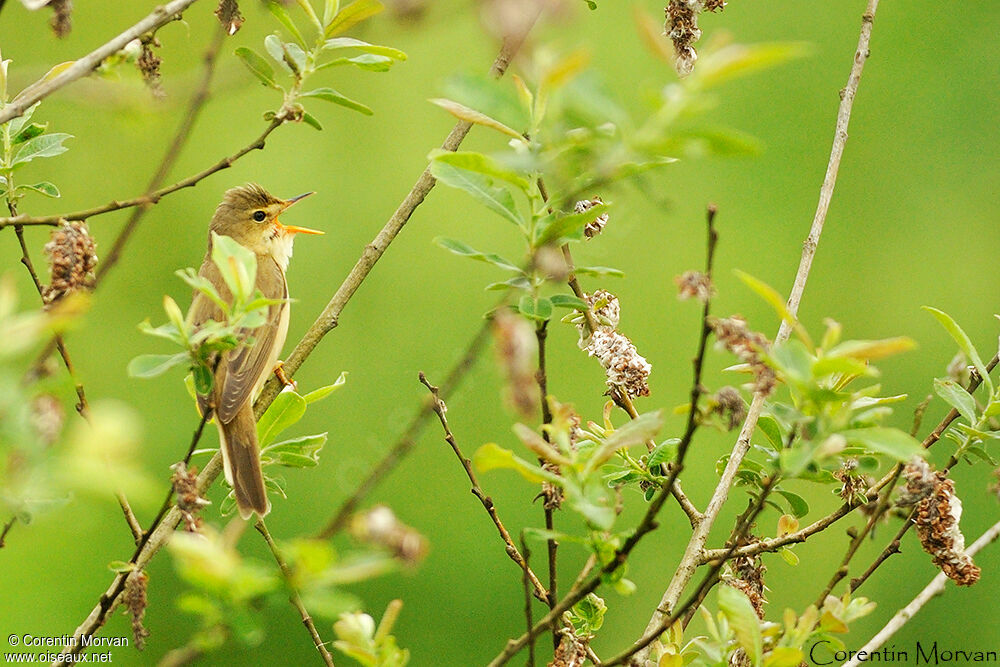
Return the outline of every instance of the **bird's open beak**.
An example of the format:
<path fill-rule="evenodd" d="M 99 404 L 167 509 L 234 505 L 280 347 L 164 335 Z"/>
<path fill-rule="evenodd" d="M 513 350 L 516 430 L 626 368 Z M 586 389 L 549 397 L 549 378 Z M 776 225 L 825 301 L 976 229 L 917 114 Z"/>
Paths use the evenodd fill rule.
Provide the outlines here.
<path fill-rule="evenodd" d="M 322 231 L 308 228 L 285 225 L 276 219 L 276 222 L 280 229 L 286 233 L 293 234 L 298 233 L 318 235 L 326 234 Z M 284 209 L 286 209 L 302 199 L 303 199 L 315 193 L 313 192 L 307 192 L 284 201 Z"/>

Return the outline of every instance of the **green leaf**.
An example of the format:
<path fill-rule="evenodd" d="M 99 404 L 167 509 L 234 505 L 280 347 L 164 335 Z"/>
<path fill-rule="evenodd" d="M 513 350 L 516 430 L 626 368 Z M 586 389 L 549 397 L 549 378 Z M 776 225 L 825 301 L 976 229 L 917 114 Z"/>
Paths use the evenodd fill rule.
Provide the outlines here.
<path fill-rule="evenodd" d="M 499 121 L 483 113 L 455 101 L 443 98 L 431 98 L 430 102 L 444 109 L 457 118 L 473 124 L 479 125 L 493 129 L 516 139 L 523 140 L 523 135 L 519 132 Z"/>
<path fill-rule="evenodd" d="M 188 352 L 173 354 L 153 354 L 137 356 L 130 361 L 127 367 L 129 377 L 148 378 L 160 375 L 175 366 L 187 364 L 189 360 Z"/>
<path fill-rule="evenodd" d="M 339 0 L 325 0 L 324 5 L 324 9 L 323 22 L 324 26 L 328 26 L 333 18 L 339 11 Z"/>
<path fill-rule="evenodd" d="M 257 261 L 254 252 L 243 246 L 229 236 L 224 236 L 211 232 L 212 248 L 211 255 L 231 293 L 236 297 L 237 301 L 245 303 L 253 293 L 256 275 Z"/>
<path fill-rule="evenodd" d="M 61 196 L 57 187 L 52 182 L 44 181 L 30 185 L 26 184 L 20 185 L 15 188 L 15 192 L 23 190 L 26 191 L 33 191 L 51 198 L 58 198 Z"/>
<path fill-rule="evenodd" d="M 500 268 L 518 273 L 523 274 L 522 270 L 512 262 L 498 255 L 490 253 L 482 253 L 459 241 L 444 237 L 438 237 L 434 239 L 434 243 L 443 248 L 455 254 L 472 259 L 489 263 Z"/>
<path fill-rule="evenodd" d="M 211 368 L 204 364 L 198 364 L 192 368 L 192 372 L 191 376 L 194 390 L 198 395 L 207 396 L 212 390 L 214 383 L 214 377 Z"/>
<path fill-rule="evenodd" d="M 561 244 L 562 240 L 577 239 L 582 238 L 583 230 L 585 226 L 610 209 L 610 205 L 606 203 L 600 203 L 582 212 L 576 212 L 553 218 L 542 228 L 533 245 L 537 247 L 549 243 Z"/>
<path fill-rule="evenodd" d="M 290 389 L 286 389 L 278 395 L 258 422 L 257 427 L 258 438 L 260 445 L 264 447 L 272 443 L 277 436 L 286 429 L 299 421 L 306 411 L 306 402 L 304 398 Z"/>
<path fill-rule="evenodd" d="M 277 0 L 265 0 L 269 10 L 288 31 L 301 47 L 306 48 L 306 41 L 281 2 Z"/>
<path fill-rule="evenodd" d="M 805 661 L 805 655 L 801 649 L 787 646 L 780 646 L 773 649 L 764 660 L 764 667 L 799 667 L 800 664 Z"/>
<path fill-rule="evenodd" d="M 523 192 L 527 193 L 531 189 L 531 185 L 527 179 L 517 172 L 500 164 L 497 160 L 481 153 L 464 151 L 458 152 L 447 151 L 442 149 L 435 149 L 428 154 L 429 159 L 449 164 L 454 167 L 504 181 L 513 185 Z"/>
<path fill-rule="evenodd" d="M 307 404 L 313 403 L 323 399 L 341 387 L 346 383 L 346 379 L 347 371 L 340 374 L 334 383 L 317 389 L 302 396 Z"/>
<path fill-rule="evenodd" d="M 272 59 L 278 63 L 284 70 L 290 74 L 293 72 L 292 69 L 285 60 L 285 52 L 282 47 L 282 43 L 280 39 L 277 35 L 272 34 L 265 37 L 264 41 L 265 49 Z"/>
<path fill-rule="evenodd" d="M 790 548 L 786 547 L 782 547 L 778 552 L 782 559 L 787 563 L 792 566 L 797 566 L 799 563 L 799 558 Z"/>
<path fill-rule="evenodd" d="M 568 613 L 569 619 L 576 633 L 582 636 L 594 635 L 602 627 L 607 606 L 603 599 L 593 593 L 589 593 L 586 597 L 573 606 Z"/>
<path fill-rule="evenodd" d="M 645 442 L 653 437 L 659 431 L 663 424 L 662 410 L 645 413 L 623 425 L 610 434 L 593 452 L 589 458 L 582 474 L 584 478 L 612 457 L 618 450 Z"/>
<path fill-rule="evenodd" d="M 958 411 L 968 422 L 971 425 L 976 423 L 976 407 L 974 398 L 960 385 L 952 380 L 938 379 L 934 379 L 934 388 L 936 393 L 950 405 Z"/>
<path fill-rule="evenodd" d="M 23 143 L 40 135 L 43 134 L 48 124 L 30 123 L 19 131 L 15 132 L 11 131 L 13 137 L 11 141 L 12 145 L 15 145 Z"/>
<path fill-rule="evenodd" d="M 803 518 L 809 511 L 809 506 L 806 500 L 797 494 L 781 489 L 775 489 L 775 491 L 784 497 L 788 501 L 792 514 L 797 518 Z"/>
<path fill-rule="evenodd" d="M 69 150 L 61 144 L 67 139 L 72 138 L 72 135 L 64 133 L 54 133 L 37 136 L 24 143 L 15 155 L 10 165 L 11 168 L 27 163 L 34 159 L 54 156 Z"/>
<path fill-rule="evenodd" d="M 317 466 L 319 461 L 319 454 L 328 439 L 328 433 L 321 433 L 287 440 L 264 447 L 261 452 L 262 461 L 289 467 L 304 468 Z"/>
<path fill-rule="evenodd" d="M 328 38 L 344 32 L 356 24 L 381 12 L 385 7 L 377 0 L 357 0 L 339 11 L 327 25 L 324 36 Z"/>
<path fill-rule="evenodd" d="M 941 324 L 957 343 L 966 356 L 973 364 L 988 390 L 988 394 L 993 395 L 993 384 L 985 365 L 976 349 L 969 338 L 955 320 L 942 311 L 925 305 L 923 309 L 931 313 Z"/>
<path fill-rule="evenodd" d="M 323 127 L 317 119 L 313 116 L 307 112 L 303 112 L 303 122 L 304 122 L 319 131 L 323 131 Z"/>
<path fill-rule="evenodd" d="M 313 97 L 334 103 L 359 112 L 365 115 L 373 115 L 373 111 L 370 107 L 349 98 L 329 87 L 322 87 L 299 94 L 302 97 Z"/>
<path fill-rule="evenodd" d="M 553 306 L 572 309 L 580 311 L 585 311 L 589 309 L 589 305 L 585 302 L 574 295 L 558 294 L 550 297 L 550 300 Z"/>
<path fill-rule="evenodd" d="M 15 136 L 19 134 L 23 128 L 29 124 L 34 113 L 41 103 L 37 102 L 32 105 L 20 116 L 13 119 L 8 122 L 8 130 L 11 135 Z"/>
<path fill-rule="evenodd" d="M 548 321 L 552 316 L 553 308 L 552 303 L 548 298 L 542 297 L 535 297 L 529 294 L 521 296 L 518 305 L 518 309 L 521 314 L 528 318 L 541 322 Z"/>
<path fill-rule="evenodd" d="M 742 592 L 728 585 L 720 585 L 719 590 L 718 603 L 719 609 L 727 619 L 738 643 L 744 650 L 753 665 L 760 665 L 763 651 L 763 643 L 760 626 L 760 622 L 748 597 Z"/>
<path fill-rule="evenodd" d="M 880 359 L 912 349 L 916 344 L 913 339 L 906 337 L 897 337 L 881 340 L 862 340 L 846 341 L 832 348 L 825 355 L 829 357 L 847 357 L 860 360 L 871 361 Z"/>
<path fill-rule="evenodd" d="M 748 287 L 773 308 L 780 318 L 789 324 L 806 344 L 810 348 L 814 347 L 804 329 L 788 308 L 784 299 L 776 290 L 762 281 L 742 271 L 735 271 L 737 277 Z"/>
<path fill-rule="evenodd" d="M 274 78 L 275 74 L 273 69 L 269 63 L 262 57 L 252 50 L 246 47 L 238 47 L 234 53 L 244 63 L 251 73 L 261 81 L 265 85 L 275 89 L 281 89 L 276 83 Z M 277 3 L 269 2 L 270 7 L 276 6 Z"/>
<path fill-rule="evenodd" d="M 676 458 L 678 452 L 679 438 L 671 438 L 656 446 L 650 453 L 647 460 L 647 469 L 657 475 L 659 466 L 673 462 Z"/>
<path fill-rule="evenodd" d="M 776 450 L 781 450 L 784 446 L 784 440 L 779 423 L 773 416 L 764 414 L 758 420 L 757 426 Z"/>
<path fill-rule="evenodd" d="M 505 449 L 494 443 L 487 443 L 478 448 L 472 458 L 473 465 L 483 473 L 494 469 L 513 469 L 530 482 L 539 483 L 546 481 L 561 485 L 563 481 L 561 477 L 514 455 L 512 451 Z"/>
<path fill-rule="evenodd" d="M 804 385 L 810 381 L 812 372 L 813 358 L 804 344 L 797 340 L 790 340 L 772 347 L 768 355 L 777 368 L 786 378 L 800 384 Z"/>
<path fill-rule="evenodd" d="M 913 437 L 899 429 L 884 427 L 870 427 L 872 428 L 855 429 L 839 432 L 849 444 L 860 445 L 872 451 L 885 454 L 899 461 L 905 462 L 915 457 L 926 457 L 926 452 L 919 442 Z"/>
<path fill-rule="evenodd" d="M 611 277 L 622 278 L 626 275 L 624 272 L 616 268 L 600 266 L 576 266 L 574 269 L 574 273 L 581 275 L 587 275 L 597 277 Z"/>
<path fill-rule="evenodd" d="M 386 46 L 372 44 L 364 41 L 348 37 L 340 37 L 326 40 L 323 46 L 324 50 L 332 50 L 348 48 L 353 48 L 364 52 L 388 57 L 398 61 L 405 61 L 407 58 L 407 54 L 401 50 Z"/>
<path fill-rule="evenodd" d="M 516 207 L 510 191 L 504 188 L 494 186 L 491 178 L 477 173 L 455 167 L 439 160 L 431 160 L 429 168 L 433 176 L 443 183 L 452 187 L 463 190 L 474 197 L 492 211 L 520 226 L 525 225 Z"/>

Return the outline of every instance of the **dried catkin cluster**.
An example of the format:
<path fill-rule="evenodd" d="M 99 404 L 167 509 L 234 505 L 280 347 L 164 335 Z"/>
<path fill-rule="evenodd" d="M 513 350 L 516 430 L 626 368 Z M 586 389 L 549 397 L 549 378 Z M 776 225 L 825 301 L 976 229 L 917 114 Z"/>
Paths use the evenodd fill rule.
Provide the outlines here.
<path fill-rule="evenodd" d="M 96 253 L 96 243 L 90 235 L 85 222 L 81 221 L 65 222 L 52 233 L 50 241 L 43 247 L 51 264 L 50 285 L 44 289 L 43 297 L 47 305 L 54 303 L 75 290 L 89 290 L 93 288 L 95 278 L 93 272 L 98 260 Z"/>
<path fill-rule="evenodd" d="M 773 368 L 766 364 L 761 354 L 770 348 L 770 343 L 764 335 L 750 330 L 745 320 L 739 316 L 734 316 L 729 318 L 719 319 L 712 319 L 709 323 L 719 343 L 746 363 L 754 376 L 754 391 L 767 396 L 775 389 L 777 382 L 777 377 Z"/>
<path fill-rule="evenodd" d="M 586 300 L 592 307 L 594 316 L 598 323 L 597 330 L 586 337 L 586 323 L 577 324 L 581 334 L 580 348 L 586 350 L 590 356 L 597 357 L 606 371 L 608 386 L 623 388 L 630 397 L 648 396 L 650 392 L 648 381 L 652 366 L 637 352 L 636 347 L 627 336 L 616 331 L 620 315 L 620 307 L 617 297 L 604 290 L 599 290 L 593 294 L 586 296 Z"/>
<path fill-rule="evenodd" d="M 725 0 L 670 0 L 665 8 L 665 19 L 664 34 L 672 40 L 676 57 L 675 68 L 679 76 L 683 77 L 689 75 L 693 71 L 698 55 L 693 45 L 700 39 L 702 32 L 698 26 L 697 15 L 703 11 L 717 12 L 722 10 L 727 4 Z"/>
<path fill-rule="evenodd" d="M 414 565 L 420 562 L 426 554 L 428 548 L 426 539 L 418 532 L 398 519 L 388 506 L 378 505 L 368 510 L 357 514 L 352 517 L 349 530 L 352 536 L 357 540 L 384 548 L 406 565 Z"/>
<path fill-rule="evenodd" d="M 587 224 L 584 228 L 584 235 L 588 238 L 592 238 L 600 233 L 608 222 L 609 218 L 608 213 L 603 213 Z M 604 202 L 599 196 L 595 196 L 591 199 L 578 201 L 575 205 L 574 209 L 576 213 L 582 213 Z"/>
<path fill-rule="evenodd" d="M 962 510 L 962 503 L 955 493 L 955 484 L 942 473 L 933 471 L 924 459 L 915 459 L 906 466 L 904 473 L 907 485 L 900 502 L 904 504 L 916 502 L 914 520 L 920 541 L 925 551 L 933 556 L 933 561 L 945 574 L 959 585 L 972 585 L 980 578 L 980 570 L 965 551 L 965 539 L 959 526 Z"/>
<path fill-rule="evenodd" d="M 674 279 L 678 287 L 678 298 L 681 300 L 696 299 L 704 303 L 708 301 L 714 294 L 714 288 L 708 275 L 698 271 L 687 271 Z"/>
<path fill-rule="evenodd" d="M 131 572 L 126 580 L 123 598 L 124 605 L 131 621 L 131 626 L 137 650 L 144 650 L 145 642 L 150 633 L 143 623 L 146 609 L 148 605 L 147 592 L 148 576 L 143 570 Z"/>
<path fill-rule="evenodd" d="M 178 508 L 181 512 L 184 520 L 186 532 L 200 533 L 202 523 L 199 514 L 204 507 L 212 503 L 201 496 L 197 487 L 197 469 L 188 469 L 182 460 L 171 466 L 173 473 L 171 480 Z"/>

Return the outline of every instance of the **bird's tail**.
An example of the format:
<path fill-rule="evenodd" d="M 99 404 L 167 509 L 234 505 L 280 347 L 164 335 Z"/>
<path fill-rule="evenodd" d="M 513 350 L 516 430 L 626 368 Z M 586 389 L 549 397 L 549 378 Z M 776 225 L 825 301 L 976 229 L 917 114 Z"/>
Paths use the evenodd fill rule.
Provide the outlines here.
<path fill-rule="evenodd" d="M 238 411 L 234 418 L 227 425 L 218 421 L 225 476 L 227 481 L 233 488 L 238 509 L 242 518 L 247 519 L 255 512 L 261 518 L 267 515 L 271 508 L 267 495 L 262 472 L 253 409 L 248 405 Z"/>

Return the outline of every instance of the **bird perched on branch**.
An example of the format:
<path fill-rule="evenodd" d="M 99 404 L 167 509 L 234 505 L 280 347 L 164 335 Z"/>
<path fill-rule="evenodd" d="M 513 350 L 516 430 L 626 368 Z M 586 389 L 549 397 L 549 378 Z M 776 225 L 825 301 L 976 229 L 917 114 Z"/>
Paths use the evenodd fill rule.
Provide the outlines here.
<path fill-rule="evenodd" d="M 270 510 L 261 465 L 253 406 L 253 400 L 276 365 L 287 334 L 289 319 L 288 289 L 285 275 L 292 252 L 295 234 L 320 234 L 324 232 L 306 228 L 284 225 L 278 219 L 279 214 L 312 192 L 285 200 L 276 198 L 254 183 L 227 190 L 210 223 L 210 231 L 231 238 L 257 256 L 255 286 L 265 297 L 277 301 L 268 308 L 265 324 L 253 330 L 241 330 L 240 336 L 244 341 L 251 335 L 254 342 L 221 353 L 215 368 L 213 388 L 210 396 L 199 396 L 199 406 L 203 412 L 213 407 L 219 432 L 226 480 L 232 486 L 240 515 L 245 519 L 254 513 L 263 518 Z M 209 320 L 224 321 L 224 315 L 218 305 L 205 295 L 198 292 L 192 304 L 191 322 L 197 327 Z M 232 295 L 219 269 L 212 259 L 212 237 L 210 233 L 208 251 L 198 274 L 209 280 L 224 301 L 232 301 Z"/>

